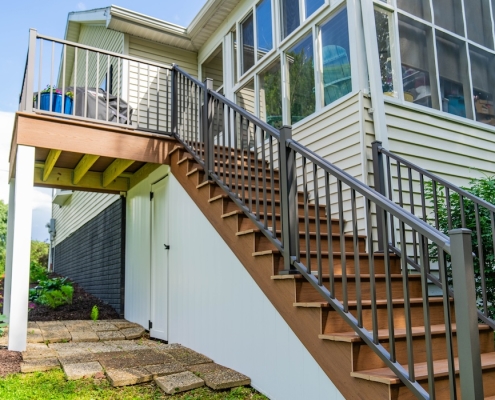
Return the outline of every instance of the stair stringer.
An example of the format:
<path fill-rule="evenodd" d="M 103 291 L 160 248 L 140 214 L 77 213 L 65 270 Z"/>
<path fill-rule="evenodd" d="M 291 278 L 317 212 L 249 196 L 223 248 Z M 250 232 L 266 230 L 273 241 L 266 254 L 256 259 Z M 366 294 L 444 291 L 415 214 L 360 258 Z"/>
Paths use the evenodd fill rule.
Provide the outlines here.
<path fill-rule="evenodd" d="M 293 282 L 289 280 L 272 280 L 271 276 L 273 272 L 272 255 L 253 257 L 253 250 L 248 237 L 236 235 L 238 229 L 237 220 L 233 218 L 222 218 L 222 201 L 209 202 L 211 196 L 207 186 L 197 189 L 197 182 L 191 174 L 187 175 L 188 171 L 187 163 L 178 163 L 181 153 L 185 150 L 177 149 L 171 152 L 171 169 L 172 173 L 194 202 L 239 260 L 262 291 L 321 368 L 346 399 L 373 399 L 392 398 L 392 393 L 396 388 L 375 382 L 352 378 L 352 352 L 350 343 L 322 340 L 317 337 L 321 332 L 321 317 L 319 308 L 306 308 L 294 307 L 295 295 L 295 287 Z M 296 369 L 292 377 L 288 375 L 287 379 L 298 379 L 298 374 Z"/>

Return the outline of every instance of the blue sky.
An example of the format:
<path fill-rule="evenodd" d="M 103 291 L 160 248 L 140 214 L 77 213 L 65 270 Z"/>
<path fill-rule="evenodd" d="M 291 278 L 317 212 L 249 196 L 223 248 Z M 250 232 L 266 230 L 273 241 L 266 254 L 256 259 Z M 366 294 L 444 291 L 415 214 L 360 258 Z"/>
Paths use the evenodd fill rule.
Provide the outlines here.
<path fill-rule="evenodd" d="M 29 32 L 29 28 L 35 28 L 42 34 L 59 38 L 63 38 L 65 30 L 68 12 L 106 7 L 112 4 L 112 1 L 92 0 L 81 1 L 55 0 L 44 1 L 34 0 L 2 0 L 2 21 L 0 25 L 0 75 L 1 79 L 0 90 L 0 199 L 8 202 L 8 158 L 13 122 L 13 112 L 17 111 L 18 101 L 26 59 Z M 179 1 L 167 0 L 163 1 L 151 0 L 132 1 L 128 0 L 114 0 L 113 4 L 174 23 L 183 26 L 187 26 L 202 7 L 206 0 L 185 0 Z M 51 206 L 51 189 L 36 188 L 33 201 L 33 229 L 32 238 L 39 240 L 47 240 L 48 235 L 44 224 L 50 220 Z"/>

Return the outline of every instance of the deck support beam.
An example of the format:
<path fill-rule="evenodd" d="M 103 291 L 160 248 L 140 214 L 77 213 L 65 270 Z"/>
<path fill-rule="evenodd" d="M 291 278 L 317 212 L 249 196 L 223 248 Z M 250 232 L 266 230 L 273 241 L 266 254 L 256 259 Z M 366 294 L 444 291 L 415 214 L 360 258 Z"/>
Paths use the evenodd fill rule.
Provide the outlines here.
<path fill-rule="evenodd" d="M 8 348 L 12 351 L 25 351 L 27 341 L 28 305 L 31 235 L 32 221 L 33 178 L 35 159 L 35 148 L 21 145 L 17 147 L 15 173 L 15 181 L 11 183 L 11 190 L 14 189 L 14 215 L 9 215 L 9 219 L 13 217 L 13 223 L 9 224 L 10 231 L 7 236 L 12 239 L 8 245 L 9 254 L 6 275 L 7 286 L 10 285 L 8 302 L 9 326 L 9 341 Z"/>
<path fill-rule="evenodd" d="M 57 150 L 51 149 L 46 159 L 43 174 L 43 181 L 47 181 L 47 180 L 51 173 L 62 151 L 61 150 Z"/>
<path fill-rule="evenodd" d="M 105 187 L 109 186 L 112 181 L 113 181 L 126 170 L 126 169 L 135 162 L 133 160 L 117 159 L 111 163 L 103 173 L 102 180 L 102 186 Z"/>
<path fill-rule="evenodd" d="M 73 178 L 73 184 L 76 185 L 79 183 L 84 176 L 98 159 L 100 157 L 96 155 L 86 154 L 85 154 L 74 169 Z"/>

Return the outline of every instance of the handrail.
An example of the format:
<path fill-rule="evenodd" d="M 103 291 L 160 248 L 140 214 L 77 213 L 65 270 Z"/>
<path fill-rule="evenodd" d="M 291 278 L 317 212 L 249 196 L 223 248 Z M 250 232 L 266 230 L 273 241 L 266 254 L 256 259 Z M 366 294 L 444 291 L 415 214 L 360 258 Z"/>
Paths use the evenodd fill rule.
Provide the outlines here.
<path fill-rule="evenodd" d="M 436 243 L 441 245 L 444 251 L 450 254 L 450 242 L 449 237 L 433 228 L 428 224 L 421 220 L 402 208 L 397 207 L 397 205 L 384 196 L 342 170 L 295 141 L 292 140 L 288 142 L 288 146 L 292 148 L 315 164 L 337 177 L 350 187 L 357 191 L 362 195 L 371 200 L 378 206 L 397 218 L 406 223 L 410 227 Z"/>

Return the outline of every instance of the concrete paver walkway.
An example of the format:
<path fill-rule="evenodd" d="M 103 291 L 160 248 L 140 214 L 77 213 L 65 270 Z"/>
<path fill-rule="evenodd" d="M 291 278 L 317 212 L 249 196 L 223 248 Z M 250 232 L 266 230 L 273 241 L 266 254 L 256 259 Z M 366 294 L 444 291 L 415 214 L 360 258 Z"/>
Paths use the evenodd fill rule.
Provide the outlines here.
<path fill-rule="evenodd" d="M 36 341 L 43 337 L 42 341 L 28 343 L 26 351 L 22 353 L 21 372 L 45 371 L 56 368 L 62 368 L 68 380 L 106 376 L 113 386 L 121 386 L 137 384 L 154 380 L 161 389 L 170 394 L 195 388 L 206 385 L 215 390 L 231 388 L 251 384 L 248 377 L 226 367 L 216 364 L 207 357 L 179 344 L 167 344 L 143 338 L 144 330 L 141 326 L 122 320 L 112 320 L 108 321 L 62 321 L 30 323 L 31 337 L 37 336 Z"/>

